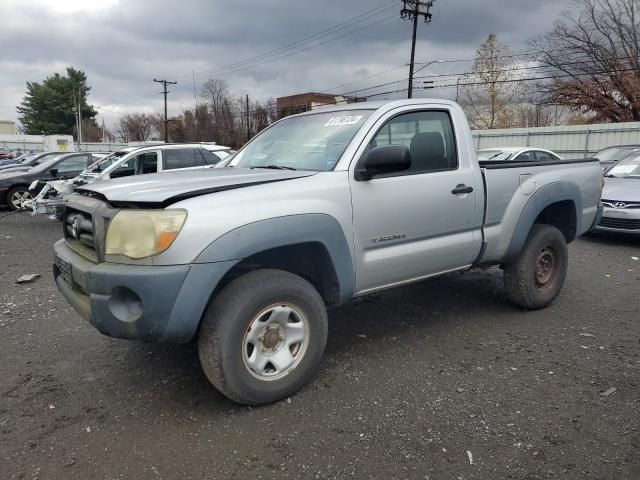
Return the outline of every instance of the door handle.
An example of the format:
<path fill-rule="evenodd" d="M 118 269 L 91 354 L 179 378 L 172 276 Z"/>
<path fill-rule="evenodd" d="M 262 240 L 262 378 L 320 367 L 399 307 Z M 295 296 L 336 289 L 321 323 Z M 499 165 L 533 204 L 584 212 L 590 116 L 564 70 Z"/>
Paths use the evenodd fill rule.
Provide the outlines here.
<path fill-rule="evenodd" d="M 464 185 L 465 184 L 459 184 L 450 192 L 455 195 L 462 194 L 467 194 L 473 192 L 473 187 Z"/>

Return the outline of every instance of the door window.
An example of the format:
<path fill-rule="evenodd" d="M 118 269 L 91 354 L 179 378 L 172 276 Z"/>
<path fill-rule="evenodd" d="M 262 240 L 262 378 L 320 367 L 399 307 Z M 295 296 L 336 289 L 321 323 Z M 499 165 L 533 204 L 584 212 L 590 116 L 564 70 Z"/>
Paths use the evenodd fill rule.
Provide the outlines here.
<path fill-rule="evenodd" d="M 142 174 L 153 173 L 157 173 L 157 152 L 148 152 L 138 156 L 139 165 L 141 165 L 139 168 Z"/>
<path fill-rule="evenodd" d="M 216 152 L 216 153 L 210 151 L 206 149 L 201 149 L 202 156 L 204 157 L 204 164 L 207 165 L 214 165 L 224 158 L 224 156 L 220 155 Z"/>
<path fill-rule="evenodd" d="M 63 174 L 82 171 L 83 169 L 87 167 L 89 160 L 89 155 L 78 155 L 66 159 L 60 162 L 53 167 L 57 170 L 59 174 Z"/>
<path fill-rule="evenodd" d="M 535 152 L 536 160 L 539 161 L 551 161 L 556 160 L 556 157 L 555 157 L 547 152 L 541 151 L 537 151 Z"/>
<path fill-rule="evenodd" d="M 514 158 L 514 161 L 534 161 L 534 156 L 533 152 L 529 151 L 528 152 L 524 152 Z"/>
<path fill-rule="evenodd" d="M 188 148 L 184 148 L 182 149 L 169 149 L 163 150 L 163 170 L 167 170 L 184 168 L 197 167 L 203 166 L 203 162 L 202 157 L 198 151 L 200 149 Z"/>
<path fill-rule="evenodd" d="M 136 172 L 136 162 L 138 157 L 132 157 L 127 160 L 110 172 L 109 176 L 112 178 L 116 178 L 134 175 Z"/>
<path fill-rule="evenodd" d="M 386 145 L 404 145 L 409 148 L 411 155 L 411 168 L 400 173 L 400 175 L 408 175 L 435 171 L 452 170 L 458 168 L 458 161 L 452 124 L 448 113 L 441 111 L 422 111 L 398 115 L 387 122 L 378 132 L 370 144 L 371 148 Z"/>

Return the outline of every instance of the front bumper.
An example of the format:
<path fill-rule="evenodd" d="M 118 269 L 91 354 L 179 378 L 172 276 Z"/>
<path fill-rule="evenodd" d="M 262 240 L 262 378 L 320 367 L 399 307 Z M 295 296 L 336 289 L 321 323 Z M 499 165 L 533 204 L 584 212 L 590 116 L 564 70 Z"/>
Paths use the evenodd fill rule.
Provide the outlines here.
<path fill-rule="evenodd" d="M 596 231 L 622 233 L 640 235 L 640 208 L 628 208 L 624 209 L 620 208 L 612 208 L 605 205 L 603 211 L 602 216 L 599 220 L 595 228 Z"/>
<path fill-rule="evenodd" d="M 59 240 L 54 247 L 55 259 L 53 269 L 56 284 L 61 293 L 77 312 L 103 334 L 113 337 L 158 342 L 184 343 L 190 341 L 196 332 L 212 292 L 220 280 L 235 262 L 231 262 L 162 266 L 149 266 L 106 263 L 94 263 L 72 250 L 64 240 Z"/>

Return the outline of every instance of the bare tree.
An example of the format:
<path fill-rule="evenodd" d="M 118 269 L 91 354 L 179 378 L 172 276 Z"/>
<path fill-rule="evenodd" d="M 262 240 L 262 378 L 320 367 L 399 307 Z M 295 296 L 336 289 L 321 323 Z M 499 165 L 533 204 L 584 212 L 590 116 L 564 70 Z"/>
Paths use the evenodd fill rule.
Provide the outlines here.
<path fill-rule="evenodd" d="M 143 113 L 135 113 L 133 114 L 127 114 L 120 118 L 115 130 L 116 135 L 124 142 L 139 141 L 145 141 L 149 139 L 154 129 L 154 119 L 151 115 Z"/>
<path fill-rule="evenodd" d="M 499 43 L 495 34 L 491 33 L 477 51 L 471 74 L 466 81 L 467 85 L 462 88 L 462 101 L 473 128 L 491 129 L 496 128 L 503 128 L 511 126 L 513 113 L 513 106 L 520 101 L 522 86 L 518 79 L 516 72 L 518 65 L 513 61 L 512 52 L 508 47 Z"/>
<path fill-rule="evenodd" d="M 537 52 L 541 63 L 557 72 L 557 78 L 542 86 L 553 100 L 572 109 L 575 113 L 591 115 L 591 121 L 640 121 L 640 45 L 638 35 L 640 28 L 640 3 L 636 0 L 577 0 L 576 2 L 582 9 L 577 17 L 566 11 L 556 23 L 552 31 L 530 43 Z"/>

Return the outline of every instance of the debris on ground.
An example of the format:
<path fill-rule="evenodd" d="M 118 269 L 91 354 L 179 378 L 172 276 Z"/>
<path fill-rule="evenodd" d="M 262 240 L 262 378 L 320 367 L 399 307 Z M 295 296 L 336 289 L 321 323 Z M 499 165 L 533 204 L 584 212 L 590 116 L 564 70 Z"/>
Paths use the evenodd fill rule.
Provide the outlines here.
<path fill-rule="evenodd" d="M 590 333 L 583 333 L 585 332 L 578 334 L 583 337 L 595 337 L 595 335 Z"/>
<path fill-rule="evenodd" d="M 473 465 L 473 456 L 471 451 L 467 450 L 466 452 L 469 460 L 469 464 L 472 465 Z"/>
<path fill-rule="evenodd" d="M 16 282 L 18 284 L 31 283 L 40 278 L 40 274 L 26 274 L 17 279 Z"/>
<path fill-rule="evenodd" d="M 602 396 L 609 396 L 616 392 L 618 388 L 612 387 L 601 393 Z"/>
<path fill-rule="evenodd" d="M 367 335 L 363 334 L 357 334 L 357 338 L 358 337 L 366 339 L 367 337 Z"/>
<path fill-rule="evenodd" d="M 635 256 L 631 256 L 630 258 L 635 261 L 636 261 L 640 260 L 640 258 Z"/>

